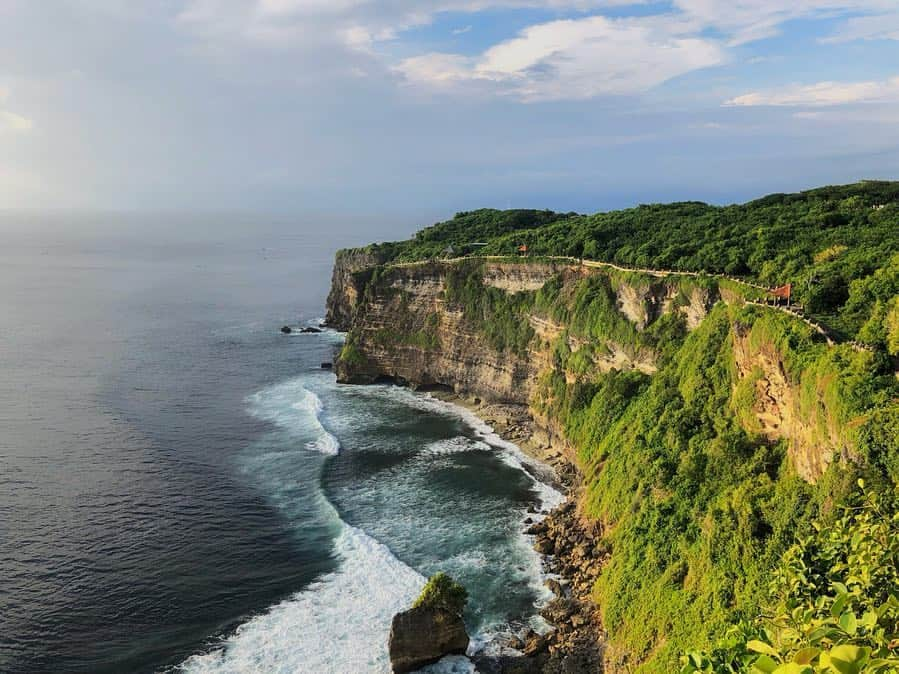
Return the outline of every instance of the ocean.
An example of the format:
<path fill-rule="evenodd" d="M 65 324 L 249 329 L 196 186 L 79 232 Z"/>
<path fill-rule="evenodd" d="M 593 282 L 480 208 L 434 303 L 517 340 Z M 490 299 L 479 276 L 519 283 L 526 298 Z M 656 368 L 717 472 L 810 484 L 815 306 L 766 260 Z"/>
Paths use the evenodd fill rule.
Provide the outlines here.
<path fill-rule="evenodd" d="M 343 338 L 336 332 L 282 335 L 281 325 L 317 325 L 322 318 L 335 248 L 371 238 L 357 228 L 260 218 L 81 216 L 0 216 L 4 244 L 0 252 L 0 672 L 388 672 L 387 637 L 392 614 L 410 605 L 429 575 L 442 569 L 465 584 L 471 596 L 465 617 L 475 648 L 492 648 L 504 632 L 540 622 L 535 609 L 546 597 L 538 559 L 522 531 L 527 510 L 557 502 L 560 494 L 533 478 L 525 456 L 465 410 L 402 388 L 341 386 L 321 363 L 333 360 Z M 431 671 L 471 671 L 466 658 L 448 658 Z"/>

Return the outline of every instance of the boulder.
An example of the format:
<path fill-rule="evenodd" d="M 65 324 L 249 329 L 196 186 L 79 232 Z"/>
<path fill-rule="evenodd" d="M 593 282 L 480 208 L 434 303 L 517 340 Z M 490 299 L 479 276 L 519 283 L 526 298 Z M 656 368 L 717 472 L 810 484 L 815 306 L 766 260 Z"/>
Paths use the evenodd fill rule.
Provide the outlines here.
<path fill-rule="evenodd" d="M 288 326 L 284 325 L 280 330 L 282 333 L 286 334 L 290 334 L 292 333 L 292 329 Z"/>
<path fill-rule="evenodd" d="M 577 605 L 573 600 L 562 598 L 556 598 L 549 602 L 541 611 L 541 616 L 552 624 L 557 626 L 567 622 L 577 611 Z"/>
<path fill-rule="evenodd" d="M 321 333 L 322 331 L 321 329 L 309 326 L 303 328 L 299 331 L 302 333 Z"/>
<path fill-rule="evenodd" d="M 389 653 L 393 672 L 399 674 L 413 671 L 438 661 L 446 655 L 465 654 L 470 641 L 461 616 L 442 608 L 418 607 L 394 615 L 389 638 Z"/>
<path fill-rule="evenodd" d="M 547 537 L 540 536 L 536 541 L 534 547 L 538 553 L 546 555 L 554 554 L 555 550 L 555 544 L 553 540 Z"/>
<path fill-rule="evenodd" d="M 545 636 L 532 632 L 527 635 L 525 646 L 523 652 L 525 656 L 532 657 L 546 650 L 548 645 L 546 637 Z"/>
<path fill-rule="evenodd" d="M 544 582 L 544 586 L 546 586 L 555 596 L 560 597 L 564 595 L 562 586 L 558 580 L 552 579 L 546 579 Z"/>
<path fill-rule="evenodd" d="M 329 370 L 333 368 L 333 363 L 331 362 L 322 362 L 321 365 L 321 369 L 324 369 Z"/>

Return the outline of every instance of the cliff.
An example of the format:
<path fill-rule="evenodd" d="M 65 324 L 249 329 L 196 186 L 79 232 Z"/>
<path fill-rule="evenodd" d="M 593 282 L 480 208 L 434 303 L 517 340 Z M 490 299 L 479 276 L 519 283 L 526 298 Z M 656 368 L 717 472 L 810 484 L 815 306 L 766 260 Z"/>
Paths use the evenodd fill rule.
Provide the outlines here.
<path fill-rule="evenodd" d="M 537 344 L 533 353 L 497 349 L 485 340 L 479 327 L 466 318 L 463 308 L 447 300 L 447 274 L 459 264 L 430 262 L 382 269 L 362 297 L 353 284 L 342 284 L 343 290 L 333 293 L 334 302 L 329 299 L 329 316 L 355 315 L 346 349 L 336 364 L 339 382 L 366 383 L 387 379 L 415 387 L 446 387 L 460 394 L 495 402 L 527 404 L 541 358 Z M 540 287 L 561 268 L 555 264 L 528 265 L 488 264 L 483 269 L 483 285 L 510 295 Z"/>
<path fill-rule="evenodd" d="M 327 310 L 329 324 L 350 331 L 347 347 L 337 363 L 338 380 L 347 383 L 369 383 L 388 379 L 417 388 L 446 387 L 459 394 L 496 402 L 530 404 L 541 372 L 552 368 L 552 350 L 561 335 L 574 353 L 583 348 L 598 371 L 634 369 L 650 374 L 656 370 L 654 350 L 638 343 L 628 344 L 614 338 L 595 340 L 577 334 L 540 307 L 531 307 L 521 313 L 517 331 L 525 334 L 525 349 L 504 348 L 485 336 L 483 321 L 466 309 L 463 298 L 453 297 L 453 289 L 448 287 L 461 274 L 488 293 L 492 291 L 508 297 L 511 302 L 529 300 L 553 278 L 571 286 L 588 276 L 608 278 L 602 271 L 572 263 L 536 261 L 532 263 L 493 261 L 473 264 L 469 261 L 433 261 L 366 269 L 364 255 L 338 255 Z M 689 330 L 698 325 L 716 296 L 706 288 L 692 287 L 685 299 L 678 284 L 652 279 L 619 282 L 613 290 L 620 315 L 642 332 L 653 322 L 669 313 L 683 316 Z"/>
<path fill-rule="evenodd" d="M 418 388 L 446 388 L 470 399 L 521 406 L 533 420 L 530 441 L 537 446 L 553 445 L 578 466 L 584 480 L 577 508 L 590 530 L 599 532 L 604 567 L 597 574 L 595 560 L 583 569 L 594 578 L 594 593 L 609 640 L 606 671 L 666 671 L 676 666 L 679 651 L 722 631 L 734 615 L 759 604 L 767 573 L 792 535 L 843 496 L 850 472 L 834 466 L 885 464 L 896 443 L 877 420 L 877 404 L 888 405 L 891 376 L 884 377 L 877 353 L 831 344 L 810 325 L 774 308 L 753 304 L 758 289 L 721 277 L 671 273 L 644 273 L 562 259 L 479 258 L 384 265 L 356 253 L 339 255 L 328 305 L 328 322 L 349 332 L 335 367 L 341 383 L 368 383 L 386 380 Z"/>
<path fill-rule="evenodd" d="M 384 261 L 385 255 L 366 249 L 346 249 L 338 251 L 332 273 L 331 285 L 326 305 L 326 323 L 337 330 L 346 331 L 351 328 L 355 308 L 360 299 L 366 279 L 366 273 Z"/>

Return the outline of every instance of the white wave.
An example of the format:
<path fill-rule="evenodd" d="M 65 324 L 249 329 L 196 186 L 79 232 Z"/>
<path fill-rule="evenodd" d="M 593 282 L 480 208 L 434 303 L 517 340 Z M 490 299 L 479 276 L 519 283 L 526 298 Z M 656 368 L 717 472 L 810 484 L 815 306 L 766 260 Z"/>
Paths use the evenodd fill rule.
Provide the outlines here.
<path fill-rule="evenodd" d="M 429 443 L 423 450 L 422 454 L 428 456 L 435 456 L 455 454 L 473 451 L 489 451 L 491 446 L 486 443 L 473 440 L 464 436 L 457 436 L 450 438 Z"/>
<path fill-rule="evenodd" d="M 189 674 L 223 674 L 309 672 L 325 674 L 386 673 L 390 671 L 386 637 L 394 614 L 408 607 L 423 586 L 426 578 L 397 559 L 389 549 L 366 533 L 341 521 L 335 549 L 340 559 L 339 568 L 268 611 L 249 620 L 209 652 L 192 656 L 178 668 Z M 505 462 L 525 472 L 532 480 L 545 509 L 562 502 L 562 494 L 539 478 L 541 466 L 525 456 L 517 446 L 500 438 L 489 425 L 464 408 L 398 387 L 354 387 L 341 390 L 346 395 L 389 397 L 408 407 L 458 417 L 474 430 L 478 439 L 461 436 L 428 444 L 424 452 L 435 455 L 494 448 Z M 337 454 L 340 442 L 321 425 L 322 401 L 309 387 L 331 386 L 308 375 L 265 389 L 247 399 L 252 415 L 272 422 L 313 449 L 326 454 Z M 541 561 L 523 533 L 516 540 L 519 554 L 531 570 L 531 584 L 542 599 L 549 593 L 542 585 Z M 421 671 L 431 674 L 470 674 L 476 671 L 469 659 L 455 655 Z M 496 628 L 474 636 L 468 652 L 500 650 Z M 467 556 L 458 555 L 454 560 L 460 566 L 481 567 L 484 563 L 483 553 L 473 551 Z M 529 621 L 535 626 L 541 621 L 536 615 Z"/>
<path fill-rule="evenodd" d="M 564 501 L 564 495 L 550 484 L 551 472 L 547 467 L 528 456 L 515 444 L 502 438 L 493 428 L 474 413 L 466 408 L 451 402 L 440 400 L 428 394 L 423 395 L 402 387 L 391 386 L 387 387 L 374 387 L 369 389 L 378 395 L 394 397 L 405 405 L 432 412 L 451 415 L 459 418 L 472 428 L 480 439 L 489 446 L 500 450 L 500 458 L 509 465 L 523 471 L 532 479 L 533 487 L 540 497 L 543 509 L 547 511 L 556 507 Z"/>
<path fill-rule="evenodd" d="M 291 433 L 306 439 L 304 447 L 330 455 L 339 454 L 340 445 L 338 439 L 323 427 L 320 418 L 323 408 L 320 397 L 304 386 L 305 379 L 295 379 L 263 390 L 249 397 L 250 410 L 253 415 L 272 422 Z"/>
<path fill-rule="evenodd" d="M 474 431 L 480 442 L 466 439 L 468 446 L 484 445 L 497 449 L 499 458 L 508 465 L 525 473 L 532 480 L 532 487 L 540 499 L 543 513 L 528 515 L 535 521 L 541 520 L 549 511 L 563 503 L 566 497 L 549 482 L 552 478 L 551 469 L 528 456 L 515 444 L 502 438 L 493 428 L 470 410 L 454 403 L 438 399 L 429 394 L 422 394 L 398 386 L 375 386 L 371 387 L 353 387 L 359 395 L 367 395 L 391 398 L 403 405 L 428 412 L 453 416 L 460 419 Z M 541 556 L 533 549 L 533 537 L 525 534 L 522 526 L 516 539 L 517 553 L 527 564 L 531 571 L 530 585 L 541 603 L 549 601 L 553 595 L 544 585 L 546 578 L 555 577 L 544 570 Z M 472 645 L 472 653 L 484 649 L 489 653 L 498 641 L 494 638 L 498 634 L 482 634 L 476 636 Z M 537 614 L 530 618 L 531 627 L 541 632 L 546 631 L 547 623 Z M 427 450 L 433 451 L 437 446 L 452 447 L 456 442 L 455 438 L 450 441 L 439 441 L 428 446 Z"/>
<path fill-rule="evenodd" d="M 425 583 L 425 578 L 396 558 L 388 548 L 355 527 L 345 525 L 335 544 L 342 563 L 338 570 L 323 577 L 302 591 L 242 625 L 217 648 L 208 653 L 192 656 L 179 667 L 186 674 L 240 674 L 252 672 L 280 673 L 313 672 L 322 674 L 387 673 L 390 669 L 386 639 L 394 613 L 407 609 Z M 468 671 L 464 669 L 432 671 Z"/>

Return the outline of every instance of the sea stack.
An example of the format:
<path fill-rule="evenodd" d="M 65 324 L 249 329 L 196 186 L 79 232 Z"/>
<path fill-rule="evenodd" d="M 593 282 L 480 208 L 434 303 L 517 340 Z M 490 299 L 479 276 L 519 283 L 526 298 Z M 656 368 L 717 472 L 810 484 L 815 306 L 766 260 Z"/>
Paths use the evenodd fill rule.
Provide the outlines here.
<path fill-rule="evenodd" d="M 461 617 L 443 608 L 418 607 L 396 614 L 393 619 L 390 633 L 389 650 L 392 669 L 397 674 L 411 672 L 438 661 L 445 656 L 457 654 L 465 655 L 470 640 Z"/>
<path fill-rule="evenodd" d="M 468 597 L 466 590 L 444 573 L 436 573 L 429 581 L 411 609 L 396 614 L 393 619 L 389 639 L 389 653 L 393 673 L 400 674 L 411 672 L 438 661 L 446 655 L 465 655 L 469 644 L 469 638 L 461 615 Z"/>

